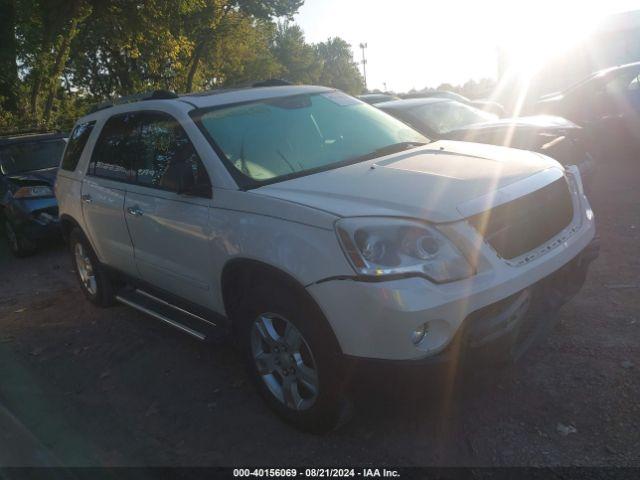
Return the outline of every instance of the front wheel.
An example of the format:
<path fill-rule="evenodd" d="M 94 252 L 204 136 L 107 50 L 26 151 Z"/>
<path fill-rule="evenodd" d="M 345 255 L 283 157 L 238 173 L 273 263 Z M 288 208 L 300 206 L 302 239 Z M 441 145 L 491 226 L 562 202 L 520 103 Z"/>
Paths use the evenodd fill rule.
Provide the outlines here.
<path fill-rule="evenodd" d="M 337 343 L 326 321 L 313 303 L 284 287 L 272 285 L 249 293 L 252 300 L 243 310 L 238 320 L 242 322 L 241 335 L 249 371 L 260 393 L 273 410 L 288 422 L 302 430 L 320 433 L 334 429 L 348 418 L 349 404 L 343 393 L 344 380 L 342 360 Z"/>
<path fill-rule="evenodd" d="M 112 305 L 114 297 L 111 281 L 104 269 L 100 264 L 91 246 L 81 231 L 77 228 L 71 232 L 69 239 L 69 246 L 74 268 L 82 290 L 85 296 L 94 304 L 104 307 Z"/>

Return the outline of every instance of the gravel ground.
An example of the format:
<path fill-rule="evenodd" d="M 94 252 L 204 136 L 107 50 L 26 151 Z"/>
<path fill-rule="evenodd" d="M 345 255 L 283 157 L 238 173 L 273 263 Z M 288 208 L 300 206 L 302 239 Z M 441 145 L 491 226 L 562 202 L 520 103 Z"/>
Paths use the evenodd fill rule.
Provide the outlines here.
<path fill-rule="evenodd" d="M 70 261 L 63 245 L 52 245 L 31 258 L 18 260 L 11 258 L 1 238 L 0 263 L 0 465 L 62 464 L 67 465 L 366 465 L 513 466 L 528 465 L 613 465 L 640 466 L 640 346 L 640 189 L 636 162 L 617 162 L 602 170 L 592 195 L 602 244 L 601 257 L 593 263 L 584 291 L 561 310 L 559 327 L 546 342 L 532 350 L 517 367 L 495 370 L 460 391 L 434 396 L 421 394 L 432 386 L 426 375 L 420 388 L 396 390 L 357 401 L 353 421 L 338 431 L 324 436 L 305 435 L 283 424 L 268 410 L 249 383 L 238 355 L 231 347 L 204 345 L 126 307 L 96 309 L 83 298 L 70 269 Z"/>

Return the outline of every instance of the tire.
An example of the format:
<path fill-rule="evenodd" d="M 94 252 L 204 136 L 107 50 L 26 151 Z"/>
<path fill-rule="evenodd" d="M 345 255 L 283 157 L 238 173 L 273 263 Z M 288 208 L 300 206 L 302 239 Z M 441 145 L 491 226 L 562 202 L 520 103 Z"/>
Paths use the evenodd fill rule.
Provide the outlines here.
<path fill-rule="evenodd" d="M 71 255 L 74 270 L 78 279 L 81 289 L 88 300 L 100 307 L 107 307 L 112 305 L 114 301 L 113 287 L 111 280 L 98 260 L 91 246 L 80 229 L 76 228 L 69 234 L 69 248 Z"/>
<path fill-rule="evenodd" d="M 5 218 L 4 226 L 8 244 L 11 252 L 15 257 L 22 258 L 33 254 L 36 250 L 35 244 L 17 232 L 9 220 Z"/>
<path fill-rule="evenodd" d="M 350 403 L 344 395 L 344 367 L 340 350 L 334 335 L 322 314 L 313 302 L 284 285 L 274 283 L 270 285 L 260 285 L 246 293 L 235 318 L 239 323 L 238 338 L 251 377 L 259 392 L 266 402 L 280 417 L 300 430 L 316 433 L 322 433 L 333 430 L 347 421 L 350 413 Z"/>

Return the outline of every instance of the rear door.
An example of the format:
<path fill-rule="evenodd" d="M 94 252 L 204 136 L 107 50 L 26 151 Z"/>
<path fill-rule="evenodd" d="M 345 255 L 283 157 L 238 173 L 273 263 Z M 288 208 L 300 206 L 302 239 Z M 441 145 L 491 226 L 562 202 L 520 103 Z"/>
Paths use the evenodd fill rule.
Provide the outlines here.
<path fill-rule="evenodd" d="M 132 275 L 137 275 L 133 254 L 133 248 L 124 217 L 124 204 L 127 183 L 131 181 L 133 160 L 136 154 L 134 150 L 136 142 L 137 130 L 134 116 L 130 114 L 122 114 L 109 118 L 102 129 L 93 151 L 87 173 L 82 184 L 81 195 L 83 216 L 88 235 L 100 261 L 111 267 Z"/>
<path fill-rule="evenodd" d="M 137 114 L 140 130 L 138 154 L 135 160 L 134 179 L 128 187 L 125 203 L 125 218 L 133 242 L 136 264 L 142 279 L 155 286 L 203 306 L 209 306 L 213 300 L 209 251 L 209 212 L 211 200 L 211 184 L 207 173 L 188 136 L 176 120 L 166 113 L 150 111 Z"/>

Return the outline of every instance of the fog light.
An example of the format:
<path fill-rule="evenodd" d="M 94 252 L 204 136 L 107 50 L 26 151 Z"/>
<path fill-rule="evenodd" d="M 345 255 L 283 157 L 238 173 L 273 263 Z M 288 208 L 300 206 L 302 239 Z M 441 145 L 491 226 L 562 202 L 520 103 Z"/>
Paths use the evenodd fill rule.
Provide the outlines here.
<path fill-rule="evenodd" d="M 412 342 L 416 345 L 420 344 L 425 337 L 429 330 L 428 324 L 426 323 L 416 328 L 412 334 Z"/>

